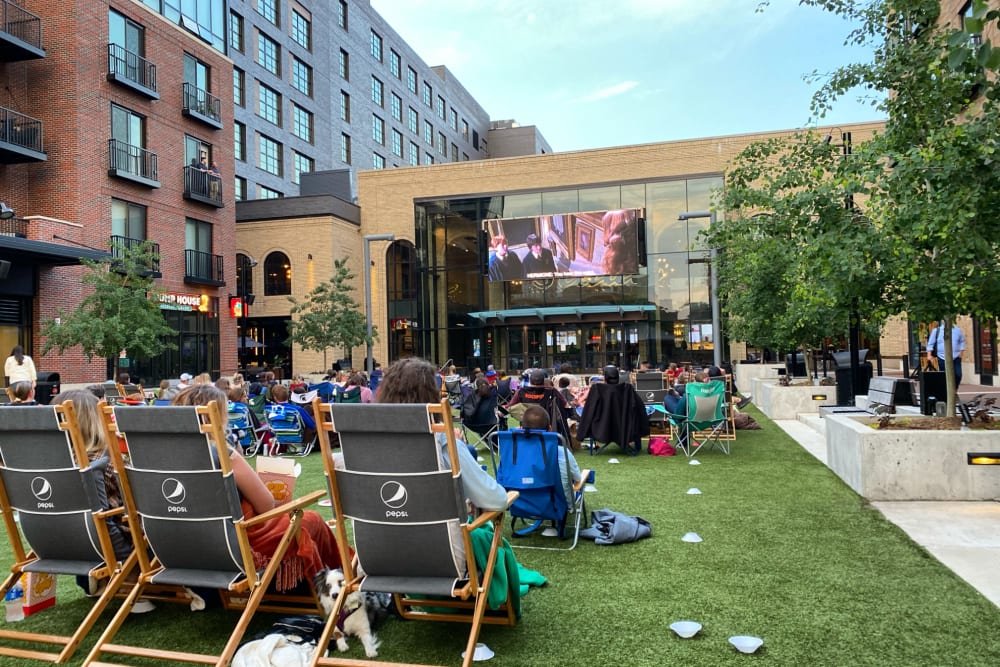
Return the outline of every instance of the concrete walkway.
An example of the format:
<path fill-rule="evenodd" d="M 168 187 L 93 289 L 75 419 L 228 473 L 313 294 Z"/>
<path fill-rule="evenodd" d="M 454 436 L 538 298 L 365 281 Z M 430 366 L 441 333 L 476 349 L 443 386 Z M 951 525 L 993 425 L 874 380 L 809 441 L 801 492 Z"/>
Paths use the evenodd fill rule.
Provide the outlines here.
<path fill-rule="evenodd" d="M 1000 607 L 1000 575 L 996 567 L 1000 560 L 1000 502 L 920 501 L 878 501 L 871 504 L 889 520 L 906 532 L 914 541 L 976 589 L 996 606 Z M 820 417 L 802 415 L 799 420 L 781 420 L 774 422 L 825 465 L 827 461 L 826 444 L 822 421 Z"/>

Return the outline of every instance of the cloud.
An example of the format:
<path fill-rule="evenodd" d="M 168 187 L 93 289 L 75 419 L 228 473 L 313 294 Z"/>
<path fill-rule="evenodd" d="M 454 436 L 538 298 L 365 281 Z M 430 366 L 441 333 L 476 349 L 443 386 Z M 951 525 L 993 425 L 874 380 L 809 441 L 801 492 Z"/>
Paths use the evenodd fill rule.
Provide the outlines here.
<path fill-rule="evenodd" d="M 625 93 L 639 85 L 638 81 L 625 81 L 614 85 L 603 88 L 583 96 L 573 101 L 586 103 L 593 102 L 620 95 Z"/>

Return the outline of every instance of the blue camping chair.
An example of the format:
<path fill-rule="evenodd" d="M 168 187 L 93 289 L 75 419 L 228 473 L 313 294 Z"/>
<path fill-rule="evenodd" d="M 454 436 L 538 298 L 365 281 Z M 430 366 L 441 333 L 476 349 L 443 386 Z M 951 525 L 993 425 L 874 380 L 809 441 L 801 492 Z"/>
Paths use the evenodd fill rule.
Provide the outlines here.
<path fill-rule="evenodd" d="M 246 456 L 255 456 L 260 446 L 262 432 L 267 431 L 267 425 L 256 428 L 249 405 L 241 402 L 227 401 L 227 408 L 228 426 L 230 432 L 235 438 Z"/>
<path fill-rule="evenodd" d="M 677 436 L 677 443 L 689 458 L 707 444 L 711 448 L 718 446 L 726 455 L 730 453 L 727 441 L 719 438 L 726 430 L 728 420 L 725 401 L 725 384 L 713 381 L 704 383 L 686 383 L 684 396 L 686 411 L 683 415 L 671 413 L 666 413 L 672 430 Z"/>
<path fill-rule="evenodd" d="M 287 454 L 301 456 L 305 456 L 310 453 L 316 441 L 315 435 L 306 442 L 305 434 L 306 428 L 301 416 L 292 405 L 276 403 L 266 405 L 267 422 L 274 434 L 268 455 Z"/>
<path fill-rule="evenodd" d="M 573 456 L 560 434 L 548 431 L 518 429 L 496 432 L 493 439 L 499 460 L 494 456 L 493 460 L 496 479 L 508 491 L 519 491 L 518 499 L 510 506 L 512 536 L 525 536 L 537 530 L 546 522 L 552 522 L 560 539 L 566 539 L 566 526 L 571 514 L 575 515 L 572 544 L 568 547 L 549 547 L 514 545 L 519 547 L 555 550 L 571 550 L 577 545 L 581 520 L 586 511 L 583 489 L 585 482 L 592 481 L 592 470 L 582 470 L 579 482 L 573 483 L 570 460 Z M 561 447 L 564 455 L 561 471 L 559 451 Z M 519 520 L 525 525 L 520 529 L 516 528 Z M 563 472 L 567 481 L 568 489 L 563 484 Z M 566 498 L 568 490 L 571 499 Z"/>

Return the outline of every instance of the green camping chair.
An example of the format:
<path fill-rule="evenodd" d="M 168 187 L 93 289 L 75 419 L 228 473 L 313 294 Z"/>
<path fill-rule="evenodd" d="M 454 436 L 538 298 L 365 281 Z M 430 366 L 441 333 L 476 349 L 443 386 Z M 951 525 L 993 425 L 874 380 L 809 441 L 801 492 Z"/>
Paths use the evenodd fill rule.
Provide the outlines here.
<path fill-rule="evenodd" d="M 707 444 L 712 448 L 717 446 L 726 454 L 730 454 L 728 442 L 719 438 L 726 430 L 727 420 L 725 397 L 725 385 L 720 382 L 686 383 L 685 393 L 686 415 L 668 414 L 668 418 L 674 431 L 678 434 L 677 443 L 689 458 Z"/>

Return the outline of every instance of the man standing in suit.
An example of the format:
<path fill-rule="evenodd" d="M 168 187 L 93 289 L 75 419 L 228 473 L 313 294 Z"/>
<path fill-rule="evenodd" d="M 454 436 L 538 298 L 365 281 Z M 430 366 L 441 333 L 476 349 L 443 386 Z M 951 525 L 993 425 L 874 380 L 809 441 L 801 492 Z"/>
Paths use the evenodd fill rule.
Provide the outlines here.
<path fill-rule="evenodd" d="M 537 234 L 529 234 L 526 240 L 526 243 L 530 250 L 529 254 L 525 256 L 522 262 L 524 269 L 525 278 L 530 279 L 534 277 L 550 277 L 556 273 L 556 266 L 552 252 L 547 248 L 543 248 Z M 532 275 L 534 274 L 544 274 L 542 275 Z"/>

